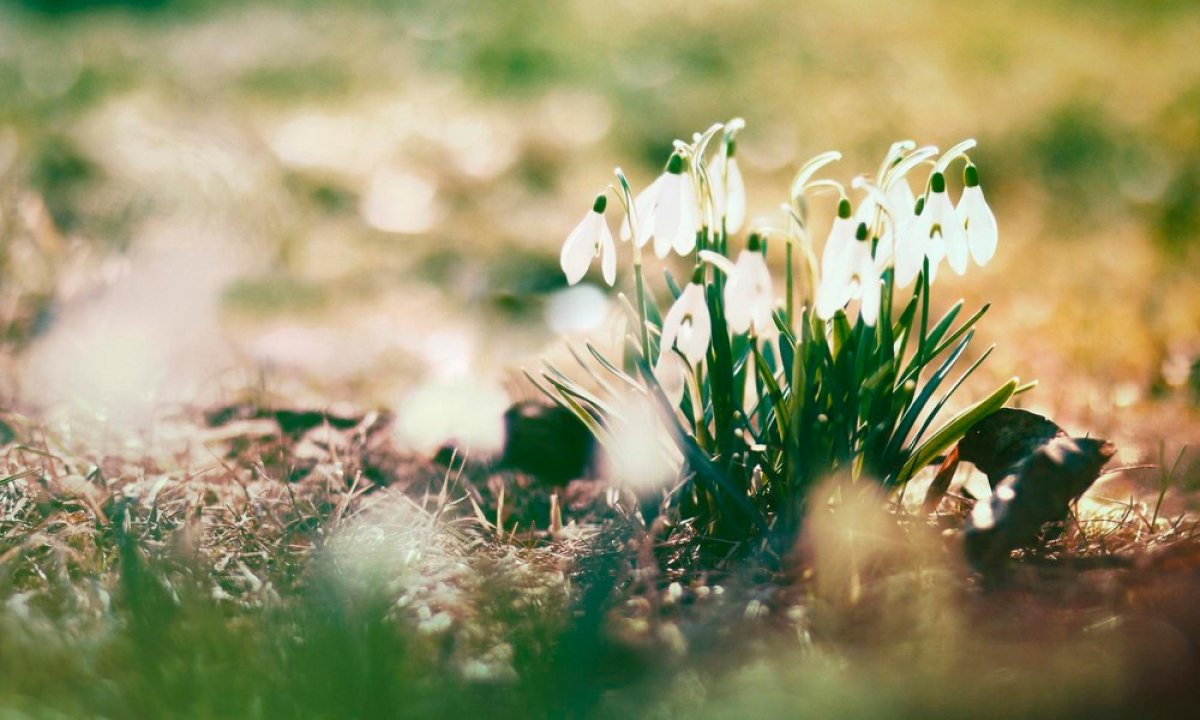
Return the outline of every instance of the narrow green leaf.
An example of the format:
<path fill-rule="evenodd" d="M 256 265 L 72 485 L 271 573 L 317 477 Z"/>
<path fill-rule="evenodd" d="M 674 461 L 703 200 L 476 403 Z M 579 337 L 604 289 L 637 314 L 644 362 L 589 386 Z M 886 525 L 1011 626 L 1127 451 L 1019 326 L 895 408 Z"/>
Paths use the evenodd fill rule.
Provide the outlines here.
<path fill-rule="evenodd" d="M 724 509 L 737 517 L 743 527 L 752 525 L 762 532 L 767 530 L 766 522 L 757 508 L 752 504 L 744 491 L 738 489 L 722 471 L 698 445 L 694 436 L 681 425 L 671 402 L 665 395 L 649 367 L 643 360 L 639 360 L 638 367 L 658 407 L 660 416 L 674 434 L 688 464 L 698 481 L 722 503 Z"/>
<path fill-rule="evenodd" d="M 899 451 L 925 405 L 960 357 L 973 336 L 973 331 L 965 338 L 943 362 L 936 372 L 929 379 L 921 390 L 912 404 L 908 406 L 890 442 L 886 453 L 889 458 L 895 456 Z"/>
<path fill-rule="evenodd" d="M 927 414 L 926 419 L 911 440 L 909 448 L 910 452 L 919 443 L 920 439 L 946 403 L 962 384 L 983 362 L 995 349 L 994 345 L 987 349 L 951 386 Z"/>
<path fill-rule="evenodd" d="M 984 399 L 958 414 L 917 449 L 895 478 L 895 484 L 905 483 L 920 469 L 927 465 L 961 438 L 978 422 L 1002 407 L 1013 395 L 1019 384 L 1019 379 L 1013 378 Z"/>
<path fill-rule="evenodd" d="M 585 345 L 593 357 L 607 370 L 614 375 L 639 392 L 643 390 L 640 384 L 634 378 L 617 367 L 610 361 L 593 345 L 589 341 Z"/>
<path fill-rule="evenodd" d="M 955 342 L 966 332 L 972 328 L 983 316 L 990 309 L 990 304 L 985 304 L 969 318 L 957 329 L 949 336 L 938 344 L 929 355 L 929 358 L 934 358 Z"/>
<path fill-rule="evenodd" d="M 668 270 L 664 270 L 664 277 L 673 301 L 678 299 L 682 292 L 682 290 L 676 281 L 672 273 Z"/>

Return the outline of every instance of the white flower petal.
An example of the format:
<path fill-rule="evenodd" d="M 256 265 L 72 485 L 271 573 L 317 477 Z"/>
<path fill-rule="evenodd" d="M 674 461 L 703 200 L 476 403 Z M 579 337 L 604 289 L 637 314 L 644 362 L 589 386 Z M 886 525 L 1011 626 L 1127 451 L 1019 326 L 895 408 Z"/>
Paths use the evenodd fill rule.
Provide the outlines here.
<path fill-rule="evenodd" d="M 726 192 L 725 188 L 726 160 L 723 149 L 718 149 L 708 167 L 708 176 L 713 197 L 713 211 L 717 222 L 726 215 Z"/>
<path fill-rule="evenodd" d="M 680 351 L 694 364 L 702 362 L 707 353 L 711 338 L 711 319 L 703 285 L 689 282 L 678 302 L 684 306 L 686 317 L 690 318 L 690 332 L 686 340 L 681 332 L 676 344 Z"/>
<path fill-rule="evenodd" d="M 826 247 L 822 265 L 822 278 L 833 278 L 842 283 L 848 282 L 853 270 L 853 264 L 855 260 L 855 246 L 859 242 L 851 237 L 848 244 L 842 244 L 841 240 L 836 241 L 832 233 Z M 852 222 L 847 219 L 846 223 Z"/>
<path fill-rule="evenodd" d="M 876 212 L 878 205 L 874 198 L 869 195 L 860 203 L 858 208 L 854 213 L 851 220 L 854 228 L 857 229 L 858 225 L 865 223 L 869 228 L 874 224 Z"/>
<path fill-rule="evenodd" d="M 692 364 L 699 364 L 705 357 L 711 336 L 711 321 L 702 285 L 689 282 L 664 318 L 660 348 L 664 351 L 676 347 L 685 355 Z"/>
<path fill-rule="evenodd" d="M 685 384 L 685 372 L 684 361 L 674 350 L 666 349 L 660 352 L 659 358 L 654 367 L 654 374 L 664 393 L 677 407 L 683 396 Z"/>
<path fill-rule="evenodd" d="M 971 254 L 977 264 L 981 266 L 986 265 L 994 255 L 998 239 L 998 231 L 995 217 L 983 196 L 981 186 L 965 187 L 959 205 L 959 214 L 966 224 L 966 234 Z"/>
<path fill-rule="evenodd" d="M 653 233 L 653 210 L 657 202 L 659 190 L 663 176 L 661 175 L 634 198 L 634 210 L 636 217 L 635 221 L 637 225 L 638 234 L 636 246 L 643 248 Z M 631 237 L 628 216 L 622 224 L 621 235 L 622 241 L 629 241 Z"/>
<path fill-rule="evenodd" d="M 697 228 L 699 227 L 699 210 L 697 206 L 693 180 L 689 175 L 683 175 L 680 184 L 680 219 L 678 228 L 672 242 L 672 248 L 678 253 L 685 256 L 689 254 L 695 249 Z"/>
<path fill-rule="evenodd" d="M 834 266 L 844 262 L 855 241 L 855 231 L 857 227 L 853 219 L 837 217 L 833 222 L 827 241 L 823 250 L 822 261 L 822 275 L 826 275 L 832 272 Z"/>
<path fill-rule="evenodd" d="M 753 314 L 754 293 L 752 283 L 745 277 L 736 271 L 727 280 L 724 293 L 726 321 L 730 331 L 735 334 L 747 333 L 751 325 Z"/>
<path fill-rule="evenodd" d="M 937 226 L 933 233 L 937 235 L 939 230 L 944 242 L 944 251 L 951 268 L 959 275 L 964 274 L 968 266 L 969 256 L 963 224 L 948 196 L 945 192 L 934 192 L 930 194 L 929 209 L 931 220 Z"/>
<path fill-rule="evenodd" d="M 600 239 L 601 267 L 604 280 L 610 287 L 615 284 L 616 276 L 616 265 L 617 261 L 615 244 L 611 233 L 606 222 L 601 218 L 599 235 Z"/>
<path fill-rule="evenodd" d="M 859 270 L 859 290 L 861 297 L 860 317 L 867 326 L 874 326 L 878 318 L 881 300 L 881 281 L 876 267 L 867 254 L 860 257 Z"/>
<path fill-rule="evenodd" d="M 596 220 L 603 222 L 602 216 L 590 210 L 584 218 L 569 235 L 563 246 L 560 256 L 560 264 L 566 276 L 569 285 L 573 285 L 579 282 L 586 273 L 596 250 L 597 233 Z"/>
<path fill-rule="evenodd" d="M 921 271 L 925 254 L 925 241 L 919 236 L 921 222 L 918 217 L 914 217 L 901 225 L 896 233 L 895 270 L 895 280 L 898 286 L 902 288 L 910 285 Z"/>
<path fill-rule="evenodd" d="M 736 268 L 733 262 L 723 255 L 709 250 L 701 250 L 698 254 L 699 259 L 713 265 L 729 276 L 735 272 Z"/>
<path fill-rule="evenodd" d="M 889 219 L 884 222 L 882 231 L 875 249 L 875 265 L 881 270 L 889 265 L 894 257 L 895 240 L 896 234 L 892 228 L 893 221 Z"/>
<path fill-rule="evenodd" d="M 847 304 L 850 300 L 850 287 L 844 278 L 828 276 L 823 278 L 817 292 L 815 304 L 818 317 L 824 320 L 832 318 L 836 312 Z"/>
<path fill-rule="evenodd" d="M 667 173 L 661 178 L 657 203 L 652 212 L 653 222 L 654 250 L 657 257 L 665 258 L 669 253 L 681 224 L 682 175 Z"/>
<path fill-rule="evenodd" d="M 906 178 L 898 178 L 886 192 L 895 211 L 897 224 L 901 224 L 908 219 L 915 217 L 914 212 L 916 199 Z"/>
<path fill-rule="evenodd" d="M 727 233 L 732 234 L 739 232 L 744 223 L 746 212 L 746 195 L 743 177 L 738 165 L 736 158 L 730 158 L 727 164 L 724 193 L 726 200 L 725 211 L 725 228 Z"/>
<path fill-rule="evenodd" d="M 695 319 L 688 338 L 684 339 L 681 335 L 677 342 L 677 346 L 693 365 L 703 362 L 707 354 L 711 338 L 711 324 L 707 316 L 702 319 Z"/>
<path fill-rule="evenodd" d="M 762 338 L 773 336 L 778 330 L 774 320 L 774 310 L 773 301 L 763 302 L 759 301 L 754 307 L 754 316 L 752 319 L 752 326 L 757 337 Z"/>
<path fill-rule="evenodd" d="M 939 268 L 942 261 L 946 256 L 946 240 L 940 232 L 929 237 L 926 243 L 926 256 L 929 266 L 929 282 L 932 284 L 936 279 Z"/>

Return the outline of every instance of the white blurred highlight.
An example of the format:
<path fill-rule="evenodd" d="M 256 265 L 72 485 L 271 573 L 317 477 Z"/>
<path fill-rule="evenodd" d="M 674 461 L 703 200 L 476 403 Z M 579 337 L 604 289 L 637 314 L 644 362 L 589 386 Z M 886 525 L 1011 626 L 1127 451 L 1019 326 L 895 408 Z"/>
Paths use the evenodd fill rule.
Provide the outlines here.
<path fill-rule="evenodd" d="M 995 524 L 995 518 L 990 500 L 981 500 L 976 503 L 971 512 L 971 520 L 977 530 L 987 530 L 992 528 Z"/>
<path fill-rule="evenodd" d="M 384 492 L 378 494 L 363 511 L 334 531 L 325 549 L 325 559 L 332 563 L 341 588 L 355 594 L 387 593 L 397 597 L 397 606 L 412 610 L 419 618 L 432 620 L 445 608 L 461 604 L 455 579 L 466 567 L 455 558 L 459 549 L 452 535 L 444 529 L 433 514 L 417 506 L 412 500 L 397 492 Z"/>
<path fill-rule="evenodd" d="M 649 399 L 638 395 L 629 395 L 619 399 L 610 418 L 612 443 L 601 457 L 600 474 L 614 484 L 643 496 L 661 490 L 676 480 L 682 458 L 670 438 L 655 408 Z"/>
<path fill-rule="evenodd" d="M 420 452 L 431 453 L 448 443 L 475 455 L 490 455 L 501 451 L 504 441 L 504 414 L 510 403 L 508 395 L 498 384 L 482 378 L 465 375 L 457 378 L 436 379 L 422 384 L 409 393 L 398 405 L 397 438 L 404 447 Z"/>
<path fill-rule="evenodd" d="M 419 234 L 431 230 L 443 217 L 443 209 L 437 201 L 437 186 L 432 180 L 405 169 L 386 167 L 379 169 L 372 177 L 361 202 L 361 212 L 366 222 L 375 229 L 386 232 L 402 234 Z"/>
<path fill-rule="evenodd" d="M 386 134 L 364 122 L 361 118 L 318 112 L 305 112 L 286 119 L 269 136 L 268 142 L 275 154 L 283 164 L 294 168 L 326 171 L 353 176 L 365 174 L 391 146 Z"/>
<path fill-rule="evenodd" d="M 218 326 L 219 289 L 243 263 L 229 245 L 200 228 L 170 223 L 171 232 L 145 237 L 131 256 L 123 274 L 105 286 L 79 293 L 61 306 L 49 333 L 37 341 L 28 352 L 21 385 L 22 402 L 44 409 L 52 422 L 65 422 L 78 428 L 88 425 L 109 430 L 138 432 L 151 429 L 164 411 L 195 401 L 202 389 L 232 363 L 232 355 Z"/>
<path fill-rule="evenodd" d="M 560 290 L 550 295 L 547 300 L 544 316 L 548 327 L 559 335 L 584 334 L 600 328 L 609 314 L 611 304 L 607 295 L 594 284 L 582 283 L 581 284 Z"/>

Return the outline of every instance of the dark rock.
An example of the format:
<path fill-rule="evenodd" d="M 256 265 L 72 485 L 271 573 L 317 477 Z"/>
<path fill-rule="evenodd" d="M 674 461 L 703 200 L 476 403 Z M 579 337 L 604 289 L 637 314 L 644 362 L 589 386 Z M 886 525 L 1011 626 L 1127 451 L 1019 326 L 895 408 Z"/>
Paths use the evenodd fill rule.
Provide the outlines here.
<path fill-rule="evenodd" d="M 1050 439 L 1013 465 L 999 477 L 989 476 L 994 485 L 993 496 L 977 504 L 968 519 L 964 532 L 966 556 L 975 567 L 988 568 L 1007 558 L 1014 549 L 1036 545 L 1047 523 L 1062 522 L 1067 518 L 1069 505 L 1091 486 L 1102 468 L 1115 453 L 1115 446 L 1104 440 L 1058 436 Z"/>
<path fill-rule="evenodd" d="M 498 464 L 500 468 L 514 470 L 533 476 L 550 485 L 564 486 L 572 480 L 586 476 L 590 473 L 594 452 L 594 438 L 586 426 L 568 410 L 560 406 L 530 401 L 513 404 L 506 412 L 504 418 L 506 437 L 503 453 Z"/>
<path fill-rule="evenodd" d="M 1055 423 L 1044 417 L 1024 410 L 1012 408 L 1003 408 L 986 417 L 971 428 L 958 445 L 958 460 L 972 463 L 987 476 L 993 489 L 1013 467 L 1051 440 L 1058 437 L 1066 437 L 1066 433 Z"/>

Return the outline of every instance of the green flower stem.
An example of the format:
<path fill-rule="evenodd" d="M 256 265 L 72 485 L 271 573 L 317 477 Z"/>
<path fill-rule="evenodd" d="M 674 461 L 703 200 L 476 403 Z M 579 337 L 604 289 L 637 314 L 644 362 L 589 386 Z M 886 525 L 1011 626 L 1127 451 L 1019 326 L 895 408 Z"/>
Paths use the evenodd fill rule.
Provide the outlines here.
<path fill-rule="evenodd" d="M 785 253 L 786 301 L 786 319 L 788 327 L 794 329 L 793 319 L 794 317 L 794 286 L 793 255 L 793 239 L 789 233 L 785 246 Z"/>
<path fill-rule="evenodd" d="M 643 351 L 643 357 L 647 364 L 651 364 L 647 312 L 644 285 L 642 258 L 642 250 L 634 241 L 634 262 L 635 284 L 637 305 L 640 324 L 640 335 Z"/>

